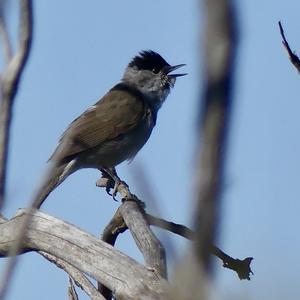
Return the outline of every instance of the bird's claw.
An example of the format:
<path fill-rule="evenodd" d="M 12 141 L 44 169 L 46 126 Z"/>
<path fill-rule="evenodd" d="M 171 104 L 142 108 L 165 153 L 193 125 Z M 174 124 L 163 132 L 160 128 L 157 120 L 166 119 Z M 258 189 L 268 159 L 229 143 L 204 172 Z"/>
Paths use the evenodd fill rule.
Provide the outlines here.
<path fill-rule="evenodd" d="M 117 191 L 118 193 L 118 188 L 121 183 L 121 181 L 119 177 L 117 175 L 115 170 L 103 170 L 102 173 L 102 177 L 104 178 L 108 178 L 108 181 L 106 185 L 106 191 L 108 195 L 112 196 L 112 197 L 114 201 L 119 201 L 116 199 Z M 110 193 L 111 189 L 113 189 L 112 194 L 111 191 Z"/>
<path fill-rule="evenodd" d="M 114 201 L 119 201 L 116 199 L 117 191 L 118 193 L 118 188 L 121 182 L 120 180 L 116 180 L 114 184 L 114 187 L 112 192 L 111 195 Z"/>

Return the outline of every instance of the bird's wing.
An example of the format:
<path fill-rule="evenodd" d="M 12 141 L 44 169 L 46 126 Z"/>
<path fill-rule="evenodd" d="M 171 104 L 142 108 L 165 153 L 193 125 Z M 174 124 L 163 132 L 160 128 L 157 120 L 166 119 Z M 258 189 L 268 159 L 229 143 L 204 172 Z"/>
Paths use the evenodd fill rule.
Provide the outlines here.
<path fill-rule="evenodd" d="M 105 141 L 113 139 L 120 135 L 125 133 L 134 128 L 144 116 L 144 104 L 141 97 L 138 92 L 120 84 L 111 90 L 98 102 L 87 110 L 72 122 L 62 136 L 56 149 L 49 160 L 60 163 L 70 161 L 78 154 L 96 146 Z"/>

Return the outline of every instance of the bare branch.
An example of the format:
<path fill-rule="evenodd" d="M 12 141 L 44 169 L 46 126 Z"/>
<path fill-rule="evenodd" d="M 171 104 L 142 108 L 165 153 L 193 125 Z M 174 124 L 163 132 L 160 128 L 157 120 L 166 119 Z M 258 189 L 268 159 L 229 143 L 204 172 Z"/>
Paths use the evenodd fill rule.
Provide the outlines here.
<path fill-rule="evenodd" d="M 248 257 L 242 260 L 235 259 L 228 255 L 216 246 L 211 246 L 209 252 L 219 258 L 223 261 L 223 266 L 227 268 L 231 269 L 236 272 L 240 279 L 245 279 L 250 280 L 250 274 L 254 274 L 251 269 L 250 264 L 253 259 L 252 257 Z M 149 214 L 146 214 L 146 218 L 150 225 L 153 225 L 171 232 L 191 240 L 195 240 L 195 233 L 191 229 L 186 226 L 167 221 L 163 219 L 158 218 Z"/>
<path fill-rule="evenodd" d="M 6 65 L 8 65 L 12 58 L 13 54 L 11 45 L 7 28 L 5 18 L 4 10 L 3 5 L 4 5 L 2 2 L 0 9 L 0 34 L 2 42 L 3 47 L 4 57 Z"/>
<path fill-rule="evenodd" d="M 0 84 L 1 94 L 0 123 L 0 212 L 3 206 L 5 197 L 7 163 L 10 131 L 14 99 L 17 92 L 20 79 L 28 58 L 31 46 L 33 25 L 33 19 L 32 0 L 20 0 L 20 20 L 19 29 L 20 33 L 19 48 L 8 64 L 2 76 Z M 4 272 L 3 273 L 0 288 L 0 299 L 4 299 L 6 294 L 16 261 L 14 257 L 8 263 Z M 4 21 L 4 17 L 2 17 L 2 35 L 6 45 L 7 56 L 11 56 L 10 52 L 11 50 L 8 35 L 6 35 L 6 29 Z"/>
<path fill-rule="evenodd" d="M 86 276 L 82 274 L 79 270 L 74 267 L 66 262 L 54 256 L 42 251 L 37 252 L 43 256 L 43 257 L 63 270 L 73 279 L 77 286 L 78 286 L 93 300 L 105 300 L 105 299 L 98 291 Z"/>
<path fill-rule="evenodd" d="M 144 212 L 144 203 L 138 199 L 135 195 L 131 193 L 128 186 L 125 182 L 122 182 L 118 185 L 117 190 L 121 195 L 123 199 L 123 203 L 119 209 L 121 216 L 129 229 L 138 247 L 142 253 L 144 257 L 145 261 L 147 267 L 154 270 L 160 274 L 161 276 L 166 277 L 166 261 L 165 252 L 164 248 L 156 237 L 151 230 L 147 221 L 146 220 Z M 103 187 L 107 188 L 109 181 L 107 178 L 100 178 L 97 182 L 97 187 Z M 111 222 L 113 222 L 112 226 L 116 220 L 116 214 Z"/>
<path fill-rule="evenodd" d="M 171 232 L 186 238 L 192 240 L 195 238 L 195 233 L 190 229 L 186 226 L 179 224 L 174 223 L 154 216 L 149 214 L 146 214 L 146 218 L 149 224 L 152 225 L 153 225 Z"/>
<path fill-rule="evenodd" d="M 210 252 L 214 255 L 221 259 L 223 262 L 223 267 L 228 268 L 236 272 L 238 276 L 241 280 L 245 279 L 250 280 L 250 274 L 254 274 L 253 273 L 250 266 L 251 262 L 253 259 L 252 257 L 248 257 L 242 260 L 238 259 L 235 259 L 228 255 L 216 246 L 212 246 Z"/>
<path fill-rule="evenodd" d="M 38 211 L 30 214 L 31 221 L 27 231 L 26 237 L 23 243 L 23 248 L 22 252 L 35 251 L 42 251 L 50 254 L 68 263 L 77 269 L 102 283 L 114 292 L 115 297 L 122 299 L 137 299 L 137 294 L 139 299 L 162 299 L 165 295 L 165 290 L 169 284 L 158 274 L 151 271 L 116 249 L 72 225 L 66 223 L 62 221 Z M 0 224 L 0 256 L 7 256 L 10 252 L 10 248 L 18 237 L 18 232 L 28 214 L 24 209 L 12 219 L 4 223 Z"/>
<path fill-rule="evenodd" d="M 79 300 L 79 298 L 74 285 L 73 281 L 71 277 L 69 277 L 68 295 L 69 299 L 70 300 Z"/>
<path fill-rule="evenodd" d="M 299 58 L 291 49 L 288 42 L 287 41 L 284 32 L 281 22 L 279 21 L 278 23 L 281 35 L 283 40 L 282 43 L 284 46 L 288 54 L 289 58 L 291 62 L 300 74 L 300 60 Z"/>
<path fill-rule="evenodd" d="M 158 239 L 156 237 L 151 230 L 143 212 L 139 205 L 136 201 L 125 200 L 120 208 L 122 216 L 132 235 L 138 247 L 141 251 L 144 257 L 146 265 L 148 268 L 152 269 L 162 276 L 166 278 L 166 263 L 165 250 Z"/>
<path fill-rule="evenodd" d="M 195 248 L 197 257 L 198 256 L 206 271 L 211 271 L 210 257 L 210 245 L 214 244 L 216 238 L 217 226 L 217 221 L 220 213 L 220 198 L 222 182 L 224 159 L 226 148 L 226 136 L 230 115 L 232 99 L 231 93 L 235 54 L 236 50 L 236 33 L 234 7 L 232 1 L 228 0 L 205 0 L 203 3 L 206 10 L 205 39 L 205 56 L 203 60 L 206 63 L 203 69 L 204 83 L 202 102 L 201 147 L 201 156 L 199 162 L 199 186 L 198 205 L 195 218 L 196 222 L 195 226 L 196 230 Z"/>
<path fill-rule="evenodd" d="M 2 77 L 1 84 L 1 95 L 2 99 L 0 113 L 0 211 L 4 203 L 6 180 L 6 171 L 8 152 L 8 145 L 12 115 L 14 100 L 18 87 L 22 72 L 24 68 L 28 58 L 31 45 L 32 35 L 32 25 L 33 21 L 32 10 L 32 0 L 21 0 L 20 11 L 21 12 L 19 30 L 20 28 L 20 37 L 19 48 L 17 52 L 10 61 Z"/>
<path fill-rule="evenodd" d="M 102 235 L 101 240 L 102 240 L 108 243 L 113 246 L 114 246 L 116 240 L 118 235 L 121 233 L 122 233 L 128 229 L 128 228 L 123 218 L 119 207 L 116 212 L 115 214 L 109 223 L 105 228 Z"/>

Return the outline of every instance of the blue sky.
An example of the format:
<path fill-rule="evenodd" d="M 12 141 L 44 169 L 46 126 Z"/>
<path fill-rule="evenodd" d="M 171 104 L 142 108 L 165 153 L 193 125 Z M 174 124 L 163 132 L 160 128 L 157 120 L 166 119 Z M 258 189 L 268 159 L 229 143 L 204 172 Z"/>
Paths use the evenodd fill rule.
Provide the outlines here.
<path fill-rule="evenodd" d="M 33 47 L 16 100 L 9 162 L 8 197 L 5 209 L 6 216 L 12 216 L 18 208 L 26 206 L 43 173 L 48 158 L 56 146 L 58 138 L 71 121 L 96 101 L 120 79 L 129 60 L 142 49 L 152 49 L 159 52 L 170 64 L 186 63 L 185 71 L 190 75 L 178 79 L 175 87 L 159 113 L 157 125 L 149 141 L 131 164 L 123 164 L 118 168 L 120 176 L 130 184 L 131 190 L 147 203 L 148 211 L 178 223 L 189 225 L 196 191 L 194 173 L 197 113 L 202 84 L 199 70 L 201 42 L 200 33 L 203 16 L 197 1 L 95 1 L 55 1 L 38 0 L 34 7 L 35 22 Z M 250 282 L 240 281 L 234 273 L 224 269 L 217 260 L 217 292 L 223 299 L 293 299 L 300 294 L 298 275 L 300 244 L 298 236 L 300 206 L 299 202 L 300 188 L 299 181 L 300 77 L 288 60 L 281 43 L 277 22 L 281 20 L 291 47 L 300 53 L 299 1 L 248 1 L 242 0 L 237 3 L 240 28 L 240 43 L 236 74 L 235 103 L 232 120 L 220 228 L 219 246 L 234 257 L 254 256 L 253 269 L 255 274 Z M 118 206 L 104 191 L 94 187 L 99 174 L 94 170 L 83 170 L 74 174 L 49 197 L 41 210 L 77 225 L 98 237 Z M 65 274 L 36 254 L 22 255 L 8 299 L 67 299 L 67 278 Z M 189 243 L 180 238 L 157 231 L 172 257 L 172 263 L 188 250 Z M 119 239 L 117 246 L 140 261 L 141 257 L 127 232 Z M 10 7 L 11 19 L 15 21 L 16 0 Z M 139 182 L 141 168 L 145 175 L 146 187 Z M 153 189 L 152 197 L 146 191 L 147 187 Z M 80 293 L 81 299 L 88 299 Z"/>

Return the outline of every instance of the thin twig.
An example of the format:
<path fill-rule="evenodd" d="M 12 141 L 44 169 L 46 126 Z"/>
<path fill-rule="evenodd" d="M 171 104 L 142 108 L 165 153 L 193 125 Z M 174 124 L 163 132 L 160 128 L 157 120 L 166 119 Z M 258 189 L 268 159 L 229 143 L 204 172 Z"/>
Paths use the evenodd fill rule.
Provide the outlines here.
<path fill-rule="evenodd" d="M 19 27 L 20 31 L 20 35 L 19 48 L 8 64 L 2 76 L 1 85 L 1 93 L 2 99 L 0 113 L 0 210 L 2 209 L 5 197 L 6 175 L 8 152 L 10 129 L 14 100 L 15 96 L 17 92 L 20 79 L 28 58 L 31 46 L 33 21 L 32 6 L 32 0 L 21 0 L 20 11 L 20 23 Z"/>
<path fill-rule="evenodd" d="M 209 247 L 209 253 L 215 256 L 222 260 L 223 266 L 232 270 L 236 272 L 240 279 L 245 279 L 250 280 L 250 274 L 254 274 L 251 269 L 250 264 L 253 259 L 252 257 L 248 257 L 242 260 L 233 258 L 224 252 L 216 246 Z M 150 215 L 151 214 L 146 214 L 146 218 L 150 225 L 153 225 L 171 232 L 191 240 L 195 240 L 195 233 L 191 229 L 184 225 L 178 224 Z"/>
<path fill-rule="evenodd" d="M 150 225 L 153 225 L 171 232 L 186 238 L 190 240 L 194 240 L 195 236 L 195 233 L 185 225 L 178 224 L 159 218 L 154 216 L 150 214 L 147 214 L 145 215 L 147 220 Z"/>
<path fill-rule="evenodd" d="M 6 176 L 10 129 L 14 99 L 17 92 L 20 79 L 28 58 L 31 46 L 33 26 L 33 17 L 32 0 L 21 0 L 20 5 L 20 22 L 19 26 L 20 34 L 19 48 L 9 63 L 3 74 L 1 82 L 1 93 L 2 99 L 0 113 L 0 212 L 3 206 L 5 197 Z M 0 282 L 0 299 L 4 300 L 16 262 L 16 257 L 10 258 L 4 271 Z"/>
<path fill-rule="evenodd" d="M 68 294 L 69 300 L 79 300 L 79 298 L 74 285 L 73 281 L 71 277 L 69 277 L 68 283 L 69 281 L 68 290 Z"/>
<path fill-rule="evenodd" d="M 287 41 L 284 32 L 281 22 L 279 21 L 278 23 L 280 31 L 281 36 L 283 40 L 282 43 L 284 46 L 288 54 L 289 58 L 291 62 L 300 74 L 300 60 L 299 58 L 291 49 L 288 42 Z"/>
<path fill-rule="evenodd" d="M 248 257 L 242 260 L 238 259 L 235 259 L 228 255 L 216 246 L 212 246 L 210 252 L 214 255 L 219 258 L 223 261 L 223 267 L 230 269 L 236 272 L 238 276 L 241 280 L 245 279 L 250 280 L 250 275 L 253 274 L 250 265 L 253 259 L 252 257 Z"/>

